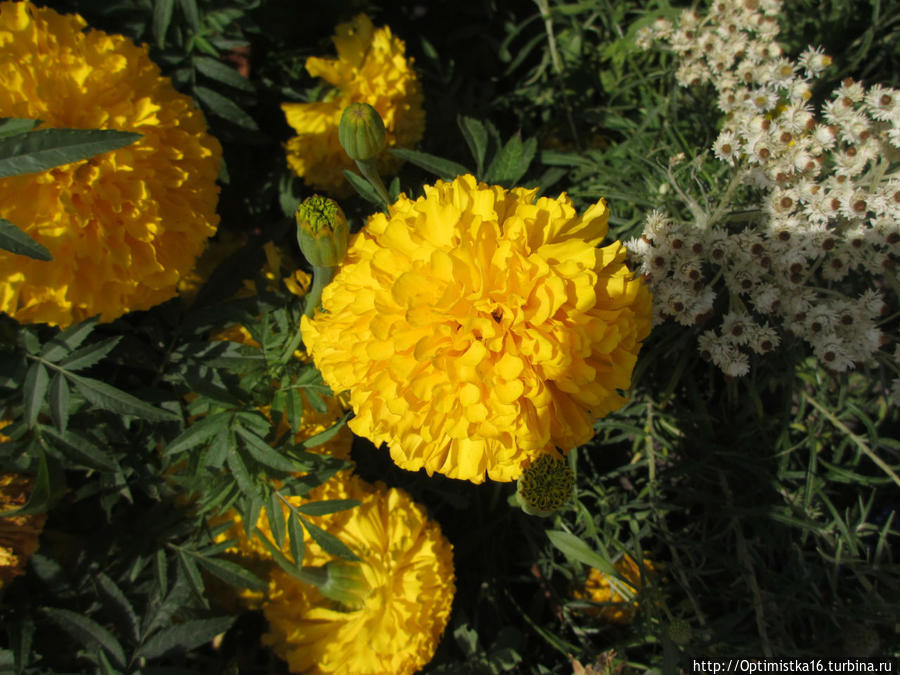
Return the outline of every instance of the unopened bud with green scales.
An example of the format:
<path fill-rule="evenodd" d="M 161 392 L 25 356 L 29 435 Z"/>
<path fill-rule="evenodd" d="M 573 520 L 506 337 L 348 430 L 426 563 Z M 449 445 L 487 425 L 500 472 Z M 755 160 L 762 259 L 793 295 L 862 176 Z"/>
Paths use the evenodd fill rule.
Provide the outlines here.
<path fill-rule="evenodd" d="M 692 641 L 693 633 L 690 623 L 683 619 L 675 619 L 666 627 L 666 633 L 669 639 L 675 644 L 679 646 L 686 646 Z"/>
<path fill-rule="evenodd" d="M 374 158 L 385 146 L 385 126 L 378 112 L 370 105 L 366 103 L 354 103 L 344 109 L 339 126 L 339 141 L 350 158 L 356 161 L 366 161 Z"/>
<path fill-rule="evenodd" d="M 296 209 L 297 233 L 297 241 L 302 253 L 313 267 L 335 267 L 344 259 L 349 243 L 349 225 L 343 212 L 334 200 L 319 195 L 315 195 L 303 201 Z"/>
<path fill-rule="evenodd" d="M 547 454 L 543 454 L 527 464 L 517 483 L 517 499 L 522 509 L 528 514 L 543 517 L 550 515 L 561 508 L 571 500 L 575 481 L 574 474 L 565 460 Z"/>

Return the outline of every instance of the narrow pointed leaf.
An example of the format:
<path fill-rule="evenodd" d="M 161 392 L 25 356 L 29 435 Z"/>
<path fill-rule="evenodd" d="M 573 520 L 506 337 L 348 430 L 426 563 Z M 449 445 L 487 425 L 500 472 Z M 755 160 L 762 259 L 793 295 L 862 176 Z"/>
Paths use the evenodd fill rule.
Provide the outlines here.
<path fill-rule="evenodd" d="M 481 178 L 484 168 L 484 162 L 488 145 L 488 134 L 486 129 L 482 123 L 478 120 L 460 115 L 457 119 L 457 123 L 461 130 L 468 146 L 476 162 L 477 168 L 477 175 Z"/>
<path fill-rule="evenodd" d="M 383 200 L 373 186 L 364 178 L 358 174 L 344 168 L 343 173 L 345 177 L 350 183 L 359 195 L 365 200 L 380 206 L 383 206 Z"/>
<path fill-rule="evenodd" d="M 99 321 L 99 315 L 87 319 L 77 324 L 70 326 L 49 340 L 42 348 L 40 354 L 44 359 L 55 363 L 67 355 L 73 350 L 77 349 L 92 332 Z"/>
<path fill-rule="evenodd" d="M 82 370 L 91 367 L 109 354 L 118 344 L 121 340 L 123 336 L 115 336 L 81 348 L 74 351 L 66 357 L 59 363 L 60 367 L 73 371 Z"/>
<path fill-rule="evenodd" d="M 312 436 L 303 441 L 302 446 L 307 449 L 319 446 L 332 439 L 340 430 L 343 425 L 349 417 L 349 413 L 348 413 L 335 423 L 335 425 L 328 429 Z"/>
<path fill-rule="evenodd" d="M 594 551 L 582 540 L 569 532 L 555 530 L 547 532 L 548 538 L 554 546 L 570 559 L 597 569 L 605 574 L 617 577 L 618 573 L 610 561 Z"/>
<path fill-rule="evenodd" d="M 283 548 L 286 529 L 286 525 L 284 515 L 284 511 L 281 500 L 277 491 L 273 491 L 269 496 L 269 500 L 266 510 L 266 514 L 275 543 L 279 548 Z"/>
<path fill-rule="evenodd" d="M 182 652 L 188 651 L 209 642 L 218 635 L 228 630 L 237 618 L 236 616 L 226 616 L 209 619 L 200 619 L 188 620 L 160 631 L 138 648 L 135 654 L 144 658 L 151 659 Z"/>
<path fill-rule="evenodd" d="M 50 129 L 43 129 L 15 136 L 0 138 L 0 178 L 31 173 L 42 172 L 54 167 L 78 161 L 130 145 L 142 137 L 141 134 L 114 130 Z"/>
<path fill-rule="evenodd" d="M 304 533 L 297 514 L 292 508 L 289 517 L 288 525 L 290 544 L 290 551 L 295 563 L 298 567 L 301 565 L 305 555 L 305 546 Z"/>
<path fill-rule="evenodd" d="M 0 137 L 10 136 L 25 133 L 30 131 L 41 122 L 40 120 L 20 118 L 2 118 L 0 121 Z"/>
<path fill-rule="evenodd" d="M 195 56 L 193 62 L 198 71 L 204 75 L 227 85 L 241 90 L 250 92 L 254 91 L 254 87 L 252 83 L 233 68 L 213 58 L 202 56 Z"/>
<path fill-rule="evenodd" d="M 136 641 L 140 641 L 140 628 L 138 618 L 129 600 L 116 583 L 108 576 L 100 571 L 95 578 L 95 582 L 111 613 L 115 618 L 118 626 L 127 627 L 130 637 Z"/>
<path fill-rule="evenodd" d="M 124 651 L 118 640 L 105 628 L 91 619 L 81 614 L 64 609 L 44 607 L 43 612 L 53 621 L 77 640 L 89 650 L 99 646 L 108 654 L 117 668 L 124 669 L 126 663 Z"/>
<path fill-rule="evenodd" d="M 49 374 L 46 367 L 42 363 L 36 362 L 29 367 L 25 379 L 23 391 L 24 403 L 24 420 L 29 427 L 34 425 L 45 399 L 49 383 Z"/>
<path fill-rule="evenodd" d="M 41 425 L 41 431 L 54 441 L 54 445 L 77 462 L 87 467 L 104 471 L 119 471 L 120 467 L 114 455 L 110 454 L 106 449 L 99 446 L 90 439 L 79 432 L 71 430 L 60 432 L 54 427 Z"/>
<path fill-rule="evenodd" d="M 300 521 L 316 543 L 326 552 L 352 562 L 362 561 L 350 548 L 334 536 L 304 518 L 300 517 Z"/>
<path fill-rule="evenodd" d="M 324 500 L 301 505 L 296 507 L 297 511 L 305 515 L 314 516 L 325 515 L 356 507 L 361 503 L 359 500 L 349 499 L 337 499 L 333 500 Z"/>
<path fill-rule="evenodd" d="M 45 261 L 49 261 L 53 259 L 48 249 L 33 239 L 21 229 L 6 219 L 0 218 L 0 248 L 11 252 L 18 255 L 23 255 L 35 259 Z"/>
<path fill-rule="evenodd" d="M 191 28 L 196 32 L 200 30 L 200 15 L 196 0 L 179 0 L 183 12 Z"/>
<path fill-rule="evenodd" d="M 152 31 L 155 38 L 157 46 L 162 50 L 165 46 L 165 39 L 172 17 L 175 0 L 154 0 L 154 7 L 152 25 Z"/>
<path fill-rule="evenodd" d="M 404 148 L 394 148 L 389 151 L 395 155 L 440 177 L 445 180 L 451 180 L 460 175 L 471 173 L 469 169 L 458 163 L 431 154 Z"/>
<path fill-rule="evenodd" d="M 259 131 L 258 125 L 249 114 L 232 101 L 219 93 L 206 87 L 200 86 L 195 86 L 193 90 L 195 95 L 207 106 L 212 113 L 229 121 L 241 127 L 254 131 Z"/>
<path fill-rule="evenodd" d="M 170 442 L 163 452 L 164 455 L 176 455 L 204 443 L 222 430 L 227 428 L 231 418 L 231 413 L 221 412 L 204 417 L 186 428 L 182 433 Z"/>
<path fill-rule="evenodd" d="M 50 385 L 50 396 L 49 401 L 51 418 L 58 431 L 61 433 L 65 432 L 67 426 L 69 410 L 69 388 L 66 380 L 62 373 L 57 372 L 54 376 Z"/>
<path fill-rule="evenodd" d="M 267 588 L 268 584 L 245 568 L 240 565 L 225 559 L 202 556 L 191 553 L 199 565 L 218 578 L 231 585 L 240 588 L 246 588 L 259 591 Z"/>
<path fill-rule="evenodd" d="M 86 400 L 102 409 L 133 416 L 152 421 L 178 421 L 179 417 L 172 412 L 150 405 L 127 393 L 98 380 L 81 376 L 69 375 L 70 380 Z"/>
<path fill-rule="evenodd" d="M 300 470 L 299 464 L 281 454 L 274 449 L 264 440 L 253 432 L 237 426 L 236 433 L 245 441 L 244 446 L 252 458 L 258 462 L 278 471 L 288 472 L 288 473 Z"/>

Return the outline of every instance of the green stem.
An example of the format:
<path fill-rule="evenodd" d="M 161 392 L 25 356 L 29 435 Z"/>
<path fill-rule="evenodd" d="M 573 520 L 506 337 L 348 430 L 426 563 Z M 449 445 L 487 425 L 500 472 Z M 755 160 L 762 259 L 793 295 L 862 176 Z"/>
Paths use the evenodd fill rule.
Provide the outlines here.
<path fill-rule="evenodd" d="M 306 303 L 304 313 L 307 317 L 312 317 L 316 308 L 320 303 L 323 290 L 335 275 L 337 267 L 313 266 L 313 282 L 310 290 L 306 297 Z"/>
<path fill-rule="evenodd" d="M 375 189 L 383 201 L 383 205 L 386 210 L 391 201 L 386 188 L 376 168 L 374 159 L 368 160 L 357 160 L 356 163 L 362 174 Z"/>

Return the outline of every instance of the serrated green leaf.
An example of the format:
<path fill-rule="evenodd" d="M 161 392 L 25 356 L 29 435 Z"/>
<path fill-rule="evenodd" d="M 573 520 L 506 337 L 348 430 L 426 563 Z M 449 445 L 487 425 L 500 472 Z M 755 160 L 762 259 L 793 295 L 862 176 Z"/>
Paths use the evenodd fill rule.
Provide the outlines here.
<path fill-rule="evenodd" d="M 178 421 L 179 417 L 172 412 L 150 405 L 127 393 L 98 380 L 77 375 L 69 374 L 68 377 L 85 399 L 99 408 L 152 421 Z"/>
<path fill-rule="evenodd" d="M 160 596 L 165 596 L 168 590 L 168 560 L 164 549 L 158 549 L 154 557 L 154 575 L 155 581 L 158 587 Z"/>
<path fill-rule="evenodd" d="M 41 431 L 54 441 L 57 447 L 77 462 L 87 467 L 107 471 L 119 471 L 120 467 L 115 457 L 107 451 L 79 432 L 71 430 L 60 432 L 55 428 L 41 425 Z"/>
<path fill-rule="evenodd" d="M 35 259 L 43 261 L 49 261 L 53 259 L 48 249 L 33 239 L 21 229 L 6 219 L 0 218 L 0 248 L 11 252 L 18 255 L 23 255 Z"/>
<path fill-rule="evenodd" d="M 248 497 L 255 497 L 258 491 L 239 453 L 233 452 L 227 456 L 226 463 L 238 486 L 243 494 Z M 249 520 L 248 523 L 255 523 L 255 520 Z"/>
<path fill-rule="evenodd" d="M 200 15 L 196 0 L 179 0 L 182 11 L 190 26 L 194 32 L 198 32 L 200 29 Z"/>
<path fill-rule="evenodd" d="M 244 441 L 244 446 L 252 458 L 258 462 L 275 470 L 289 473 L 301 470 L 299 464 L 274 450 L 265 440 L 251 431 L 240 427 L 236 427 L 235 431 L 240 438 Z"/>
<path fill-rule="evenodd" d="M 272 556 L 273 560 L 287 573 L 301 581 L 319 587 L 325 580 L 325 576 L 324 572 L 317 572 L 308 568 L 301 568 L 299 562 L 295 565 L 291 563 L 279 548 L 274 545 L 258 528 L 254 528 L 253 533 L 263 544 Z"/>
<path fill-rule="evenodd" d="M 190 552 L 194 556 L 199 565 L 203 567 L 209 572 L 223 581 L 235 587 L 260 591 L 265 590 L 268 586 L 267 582 L 261 579 L 240 565 L 224 559 L 198 555 Z"/>
<path fill-rule="evenodd" d="M 109 354 L 118 344 L 121 340 L 123 336 L 115 336 L 81 348 L 74 351 L 59 362 L 59 366 L 68 370 L 73 371 L 82 370 L 94 365 Z"/>
<path fill-rule="evenodd" d="M 80 346 L 92 332 L 98 323 L 99 314 L 69 327 L 53 337 L 41 348 L 40 356 L 46 360 L 55 363 Z"/>
<path fill-rule="evenodd" d="M 106 601 L 106 605 L 116 621 L 117 625 L 127 627 L 131 638 L 136 641 L 140 641 L 140 628 L 138 618 L 129 600 L 116 583 L 108 576 L 102 572 L 98 572 L 95 578 L 95 582 L 100 593 Z"/>
<path fill-rule="evenodd" d="M 42 172 L 54 167 L 82 160 L 130 145 L 142 137 L 141 134 L 114 130 L 43 129 L 15 136 L 0 138 L 0 178 L 31 173 Z"/>
<path fill-rule="evenodd" d="M 389 151 L 395 155 L 440 177 L 445 180 L 452 180 L 458 176 L 471 173 L 469 169 L 458 163 L 431 154 L 404 148 L 393 148 Z"/>
<path fill-rule="evenodd" d="M 311 406 L 316 412 L 323 413 L 327 413 L 328 409 L 327 405 L 322 397 L 312 388 L 307 388 L 305 391 L 305 395 Z"/>
<path fill-rule="evenodd" d="M 339 499 L 335 500 L 325 500 L 303 504 L 295 508 L 302 514 L 310 516 L 318 516 L 325 515 L 356 507 L 361 503 L 359 500 L 349 499 Z"/>
<path fill-rule="evenodd" d="M 277 491 L 273 491 L 269 496 L 269 500 L 266 510 L 266 515 L 273 537 L 275 543 L 279 548 L 283 548 L 286 529 L 283 506 L 279 495 Z"/>
<path fill-rule="evenodd" d="M 477 170 L 477 176 L 482 177 L 484 169 L 484 162 L 488 146 L 488 134 L 486 128 L 479 120 L 459 115 L 457 118 L 457 123 L 476 162 Z"/>
<path fill-rule="evenodd" d="M 592 567 L 603 573 L 617 577 L 618 573 L 612 563 L 606 558 L 592 550 L 583 540 L 568 532 L 556 530 L 547 531 L 547 536 L 551 543 L 569 559 Z"/>
<path fill-rule="evenodd" d="M 314 435 L 308 438 L 302 442 L 302 446 L 307 449 L 310 448 L 317 447 L 331 440 L 340 430 L 343 425 L 350 416 L 350 413 L 347 413 L 330 428 L 324 431 Z"/>
<path fill-rule="evenodd" d="M 210 444 L 204 459 L 203 463 L 207 468 L 217 470 L 222 468 L 228 456 L 236 448 L 236 442 L 233 434 L 228 428 L 223 428 L 218 431 Z"/>
<path fill-rule="evenodd" d="M 514 186 L 526 172 L 537 150 L 537 141 L 533 138 L 528 139 L 525 143 L 522 143 L 520 134 L 516 133 L 501 149 L 494 158 L 488 168 L 485 175 L 485 182 L 494 183 L 510 187 Z"/>
<path fill-rule="evenodd" d="M 291 430 L 296 433 L 299 429 L 302 421 L 303 405 L 302 396 L 298 390 L 291 388 L 285 392 L 284 412 Z"/>
<path fill-rule="evenodd" d="M 117 668 L 124 669 L 126 662 L 124 651 L 118 640 L 105 628 L 88 617 L 66 609 L 43 607 L 42 611 L 53 621 L 77 640 L 89 650 L 98 647 L 104 650 L 111 658 L 113 663 Z"/>
<path fill-rule="evenodd" d="M 227 85 L 244 91 L 253 92 L 254 88 L 253 84 L 246 78 L 231 67 L 215 59 L 203 56 L 194 56 L 193 62 L 198 71 L 210 78 Z"/>
<path fill-rule="evenodd" d="M 69 408 L 69 389 L 68 384 L 61 372 L 57 372 L 54 376 L 50 386 L 50 395 L 49 399 L 51 419 L 59 432 L 61 433 L 65 432 L 68 422 Z"/>
<path fill-rule="evenodd" d="M 141 632 L 145 639 L 171 620 L 171 617 L 187 603 L 191 595 L 191 588 L 181 567 L 175 566 L 175 580 L 170 591 L 162 600 L 155 594 L 149 599 L 142 621 Z M 166 558 L 165 553 L 161 549 L 157 553 L 157 568 L 159 568 L 159 560 Z M 165 593 L 165 587 L 160 585 L 161 593 Z M 162 576 L 166 576 L 165 570 Z M 157 579 L 159 570 L 157 569 Z"/>
<path fill-rule="evenodd" d="M 296 565 L 301 565 L 305 555 L 305 542 L 303 530 L 297 514 L 295 510 L 291 509 L 288 522 L 289 538 L 290 551 Z"/>
<path fill-rule="evenodd" d="M 176 548 L 176 554 L 179 564 L 179 568 L 184 574 L 193 592 L 198 599 L 205 600 L 205 585 L 198 567 L 195 561 L 180 548 Z"/>
<path fill-rule="evenodd" d="M 0 121 L 0 137 L 10 136 L 25 133 L 30 131 L 41 122 L 40 120 L 20 118 L 2 118 Z"/>
<path fill-rule="evenodd" d="M 254 410 L 252 411 L 243 411 L 239 412 L 235 415 L 236 421 L 242 427 L 251 431 L 258 436 L 263 437 L 267 435 L 271 429 L 271 422 L 260 411 Z"/>
<path fill-rule="evenodd" d="M 174 0 L 154 0 L 153 16 L 152 23 L 152 31 L 155 38 L 157 46 L 162 50 L 165 46 L 165 38 L 172 18 L 174 7 Z"/>
<path fill-rule="evenodd" d="M 137 649 L 134 655 L 149 659 L 165 656 L 190 650 L 209 642 L 218 635 L 228 630 L 237 618 L 235 615 L 210 619 L 200 619 L 188 620 L 160 631 Z"/>
<path fill-rule="evenodd" d="M 302 517 L 298 517 L 306 530 L 317 544 L 326 552 L 352 562 L 358 562 L 362 560 L 347 546 L 336 537 Z"/>
<path fill-rule="evenodd" d="M 206 105 L 212 113 L 229 121 L 241 127 L 254 131 L 259 131 L 259 127 L 252 117 L 236 104 L 232 101 L 219 93 L 208 88 L 197 85 L 193 90 L 198 99 Z"/>
<path fill-rule="evenodd" d="M 163 452 L 164 456 L 176 455 L 202 444 L 220 432 L 227 429 L 233 418 L 232 412 L 218 412 L 206 416 L 196 421 L 187 428 L 167 445 Z"/>
<path fill-rule="evenodd" d="M 35 362 L 29 368 L 26 375 L 23 389 L 24 411 L 24 421 L 29 426 L 34 426 L 44 402 L 49 384 L 49 374 L 46 367 L 41 362 Z"/>
<path fill-rule="evenodd" d="M 343 173 L 345 177 L 358 194 L 364 199 L 379 206 L 383 206 L 383 200 L 373 186 L 364 178 L 358 174 L 344 168 Z"/>

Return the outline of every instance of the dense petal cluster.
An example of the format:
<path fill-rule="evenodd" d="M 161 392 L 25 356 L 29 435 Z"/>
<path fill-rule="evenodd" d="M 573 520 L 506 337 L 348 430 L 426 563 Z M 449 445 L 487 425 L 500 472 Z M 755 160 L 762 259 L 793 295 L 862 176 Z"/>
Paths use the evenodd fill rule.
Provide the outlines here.
<path fill-rule="evenodd" d="M 28 560 L 38 549 L 40 535 L 46 520 L 46 514 L 31 514 L 0 518 L 0 590 L 15 577 L 23 573 Z M 27 502 L 34 482 L 26 476 L 18 474 L 5 474 L 0 477 L 0 513 L 21 507 Z"/>
<path fill-rule="evenodd" d="M 354 165 L 340 145 L 338 133 L 342 113 L 345 107 L 353 103 L 368 103 L 380 114 L 386 130 L 386 148 L 414 146 L 423 136 L 425 122 L 421 86 L 412 67 L 412 60 L 405 57 L 405 45 L 386 27 L 376 29 L 368 17 L 361 14 L 348 23 L 338 25 L 333 39 L 337 52 L 337 59 L 310 57 L 306 64 L 307 71 L 314 77 L 320 77 L 336 88 L 336 93 L 325 101 L 310 103 L 284 103 L 282 107 L 289 124 L 298 134 L 286 144 L 288 165 L 310 185 L 338 196 L 349 194 L 351 188 L 341 172 L 345 169 L 353 169 Z M 402 161 L 385 150 L 380 153 L 376 161 L 379 171 L 390 175 L 398 169 Z"/>
<path fill-rule="evenodd" d="M 625 267 L 625 247 L 619 242 L 597 248 L 607 232 L 608 210 L 602 200 L 579 217 L 568 197 L 536 199 L 537 190 L 503 188 L 479 183 L 470 175 L 448 182 L 439 181 L 415 201 L 402 195 L 386 214 L 376 213 L 352 242 L 344 263 L 322 297 L 323 312 L 301 322 L 304 342 L 333 391 L 349 390 L 354 417 L 350 429 L 378 444 L 386 442 L 396 463 L 405 469 L 435 472 L 480 483 L 487 474 L 492 480 L 509 481 L 519 477 L 524 461 L 557 446 L 566 451 L 591 439 L 594 420 L 622 406 L 640 345 L 650 329 L 651 299 L 648 289 Z"/>
<path fill-rule="evenodd" d="M 344 472 L 331 480 L 344 480 L 346 487 L 346 498 L 362 500 L 341 526 L 328 529 L 361 556 L 360 570 L 368 591 L 360 608 L 351 609 L 337 605 L 323 596 L 315 587 L 299 582 L 279 568 L 272 572 L 269 601 L 262 607 L 270 626 L 262 641 L 288 662 L 291 671 L 305 673 L 412 674 L 431 660 L 449 617 L 455 590 L 452 547 L 442 534 L 439 527 L 404 491 L 379 484 L 372 486 Z M 333 558 L 310 542 L 305 564 L 324 564 Z"/>
<path fill-rule="evenodd" d="M 614 566 L 619 576 L 614 577 L 594 568 L 591 569 L 583 588 L 576 590 L 574 594 L 576 598 L 598 603 L 604 606 L 587 610 L 587 614 L 596 614 L 609 623 L 626 624 L 632 622 L 639 604 L 634 600 L 635 596 L 642 587 L 645 577 L 655 571 L 653 563 L 647 559 L 643 559 L 643 571 L 632 557 L 626 554 Z"/>
<path fill-rule="evenodd" d="M 106 322 L 132 310 L 146 309 L 174 296 L 179 279 L 190 270 L 218 223 L 216 211 L 221 146 L 207 133 L 204 118 L 189 97 L 177 93 L 148 56 L 146 46 L 138 47 L 125 37 L 88 29 L 79 15 L 64 15 L 23 2 L 4 2 L 0 4 L 0 117 L 42 119 L 42 127 L 128 130 L 144 135 L 135 144 L 94 158 L 38 173 L 0 179 L 0 215 L 22 228 L 52 252 L 53 262 L 42 262 L 0 250 L 0 309 L 22 322 L 44 322 L 64 326 L 97 314 Z"/>

